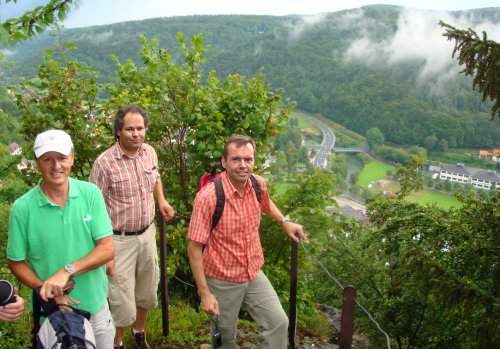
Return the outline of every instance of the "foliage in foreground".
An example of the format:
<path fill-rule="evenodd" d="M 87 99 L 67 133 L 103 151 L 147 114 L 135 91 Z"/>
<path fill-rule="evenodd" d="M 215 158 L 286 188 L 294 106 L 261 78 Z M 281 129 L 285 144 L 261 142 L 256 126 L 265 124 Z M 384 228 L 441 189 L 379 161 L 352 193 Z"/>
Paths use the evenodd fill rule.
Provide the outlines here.
<path fill-rule="evenodd" d="M 500 206 L 500 191 L 496 196 L 483 201 L 476 198 L 462 198 L 462 206 L 458 209 L 443 210 L 431 205 L 424 206 L 393 198 L 378 197 L 368 206 L 368 214 L 373 224 L 367 227 L 343 220 L 335 230 L 316 247 L 323 263 L 333 269 L 336 276 L 345 284 L 349 283 L 357 288 L 359 301 L 369 310 L 401 348 L 493 348 L 499 340 L 498 292 L 500 252 L 499 248 Z M 324 283 L 321 269 L 312 278 L 311 288 L 316 289 L 314 301 L 325 302 L 334 299 L 340 302 L 338 292 Z M 368 332 L 382 344 L 384 338 L 360 311 L 357 316 L 357 325 L 364 333 Z"/>
<path fill-rule="evenodd" d="M 500 74 L 500 43 L 488 39 L 486 31 L 482 33 L 482 40 L 476 32 L 471 29 L 465 30 L 460 30 L 441 21 L 440 25 L 446 29 L 445 35 L 450 41 L 455 40 L 455 47 L 453 53 L 453 57 L 458 52 L 458 60 L 461 65 L 465 65 L 465 69 L 461 72 L 473 77 L 473 88 L 477 87 L 482 94 L 483 101 L 489 99 L 494 102 L 490 113 L 493 120 L 496 116 L 500 116 L 500 81 L 498 77 Z"/>

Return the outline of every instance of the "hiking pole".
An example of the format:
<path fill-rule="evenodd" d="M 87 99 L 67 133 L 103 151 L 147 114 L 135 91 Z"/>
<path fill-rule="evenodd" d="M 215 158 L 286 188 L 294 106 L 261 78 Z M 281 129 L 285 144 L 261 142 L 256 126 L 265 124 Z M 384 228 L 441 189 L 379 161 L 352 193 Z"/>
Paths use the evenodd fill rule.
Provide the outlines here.
<path fill-rule="evenodd" d="M 161 292 L 162 314 L 162 319 L 163 335 L 168 337 L 169 333 L 169 328 L 168 305 L 168 288 L 167 265 L 167 252 L 166 229 L 166 224 L 165 219 L 161 213 L 159 217 L 160 233 L 160 272 Z"/>

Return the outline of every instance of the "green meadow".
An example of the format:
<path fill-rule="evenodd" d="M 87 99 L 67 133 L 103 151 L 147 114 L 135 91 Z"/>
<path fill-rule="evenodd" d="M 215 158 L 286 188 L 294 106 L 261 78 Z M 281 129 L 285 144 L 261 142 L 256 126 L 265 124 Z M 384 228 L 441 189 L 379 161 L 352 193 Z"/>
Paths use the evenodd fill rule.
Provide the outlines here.
<path fill-rule="evenodd" d="M 394 166 L 389 165 L 376 160 L 372 159 L 373 160 L 365 165 L 359 176 L 357 184 L 362 188 L 366 189 L 370 183 L 375 182 L 385 177 L 386 177 L 388 171 L 390 170 L 394 172 L 395 169 Z"/>

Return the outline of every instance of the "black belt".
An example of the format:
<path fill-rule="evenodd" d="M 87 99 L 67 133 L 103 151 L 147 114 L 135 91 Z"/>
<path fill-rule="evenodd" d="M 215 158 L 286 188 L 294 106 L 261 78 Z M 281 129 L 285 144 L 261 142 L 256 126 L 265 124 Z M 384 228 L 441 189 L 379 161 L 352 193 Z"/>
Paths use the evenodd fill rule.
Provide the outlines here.
<path fill-rule="evenodd" d="M 123 231 L 113 230 L 113 233 L 116 235 L 123 235 L 127 236 L 140 235 L 146 231 L 149 227 L 152 224 L 148 224 L 148 225 L 138 230 L 139 231 L 129 232 Z"/>

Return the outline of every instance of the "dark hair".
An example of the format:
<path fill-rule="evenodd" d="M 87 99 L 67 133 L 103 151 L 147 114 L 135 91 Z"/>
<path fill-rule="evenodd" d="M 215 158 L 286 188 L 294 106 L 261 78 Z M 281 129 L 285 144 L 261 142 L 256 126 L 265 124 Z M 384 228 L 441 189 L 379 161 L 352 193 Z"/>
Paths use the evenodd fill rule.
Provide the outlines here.
<path fill-rule="evenodd" d="M 254 151 L 254 160 L 256 160 L 256 144 L 254 140 L 251 137 L 242 135 L 232 135 L 227 141 L 224 146 L 223 152 L 223 156 L 227 161 L 228 149 L 229 145 L 233 143 L 236 143 L 237 147 L 245 146 L 250 143 L 253 147 Z"/>
<path fill-rule="evenodd" d="M 138 113 L 143 117 L 144 121 L 144 125 L 147 129 L 148 125 L 148 118 L 146 112 L 139 106 L 134 104 L 130 104 L 123 107 L 116 113 L 114 123 L 114 134 L 116 138 L 120 138 L 119 137 L 117 132 L 122 130 L 124 125 L 124 118 L 126 114 L 130 112 L 134 113 Z"/>

